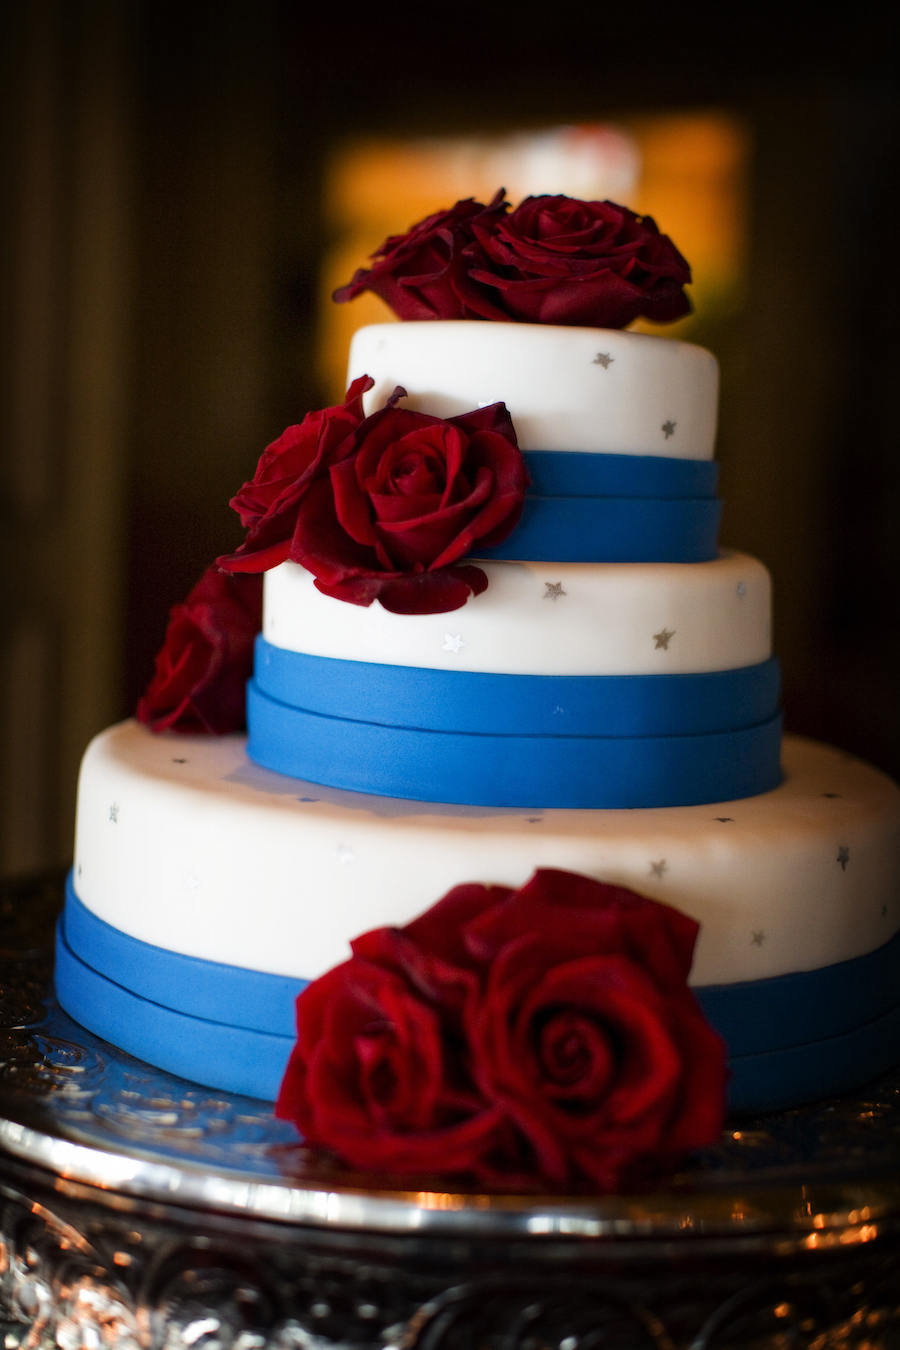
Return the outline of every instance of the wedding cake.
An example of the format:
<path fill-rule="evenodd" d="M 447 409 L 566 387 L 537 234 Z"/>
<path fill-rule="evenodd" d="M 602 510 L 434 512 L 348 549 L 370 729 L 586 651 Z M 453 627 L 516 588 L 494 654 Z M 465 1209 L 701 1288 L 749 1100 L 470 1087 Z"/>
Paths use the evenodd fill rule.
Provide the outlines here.
<path fill-rule="evenodd" d="M 87 748 L 80 777 L 75 861 L 58 942 L 57 986 L 62 1005 L 82 1024 L 145 1060 L 207 1086 L 274 1100 L 293 1046 L 296 994 L 347 958 L 350 941 L 366 930 L 407 925 L 447 891 L 469 882 L 520 888 L 537 869 L 559 869 L 623 887 L 689 915 L 700 927 L 689 983 L 707 1019 L 728 1045 L 732 1110 L 782 1109 L 868 1080 L 900 1057 L 900 790 L 853 755 L 781 734 L 768 572 L 756 559 L 719 548 L 715 462 L 717 363 L 707 351 L 683 342 L 575 322 L 492 321 L 470 314 L 370 326 L 354 337 L 344 415 L 386 454 L 395 423 L 399 433 L 468 437 L 474 464 L 457 496 L 504 477 L 508 413 L 527 483 L 515 505 L 473 527 L 466 550 L 411 578 L 449 577 L 438 608 L 423 603 L 394 556 L 389 576 L 359 559 L 376 549 L 336 468 L 331 471 L 338 517 L 312 514 L 300 555 L 258 539 L 265 566 L 263 619 L 248 696 L 249 735 L 157 734 L 136 720 L 108 729 Z M 368 493 L 388 531 L 397 517 L 381 478 Z M 352 566 L 334 563 L 336 518 L 352 533 Z M 445 491 L 432 513 L 439 527 L 458 508 Z"/>

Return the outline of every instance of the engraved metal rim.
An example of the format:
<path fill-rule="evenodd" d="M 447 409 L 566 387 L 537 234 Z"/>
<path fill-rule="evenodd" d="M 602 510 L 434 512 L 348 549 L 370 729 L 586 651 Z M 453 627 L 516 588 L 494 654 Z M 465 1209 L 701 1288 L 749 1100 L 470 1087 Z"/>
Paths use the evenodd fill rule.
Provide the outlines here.
<path fill-rule="evenodd" d="M 673 1238 L 780 1233 L 810 1248 L 870 1241 L 900 1213 L 900 1176 L 842 1184 L 797 1185 L 703 1194 L 664 1192 L 640 1196 L 582 1197 L 543 1197 L 452 1192 L 376 1190 L 300 1178 L 274 1182 L 251 1176 L 170 1164 L 132 1154 L 95 1148 L 0 1118 L 0 1147 L 19 1159 L 47 1170 L 65 1183 L 78 1183 L 105 1192 L 175 1205 L 238 1214 L 247 1217 L 321 1227 L 415 1234 L 466 1233 L 477 1235 L 590 1238 Z"/>

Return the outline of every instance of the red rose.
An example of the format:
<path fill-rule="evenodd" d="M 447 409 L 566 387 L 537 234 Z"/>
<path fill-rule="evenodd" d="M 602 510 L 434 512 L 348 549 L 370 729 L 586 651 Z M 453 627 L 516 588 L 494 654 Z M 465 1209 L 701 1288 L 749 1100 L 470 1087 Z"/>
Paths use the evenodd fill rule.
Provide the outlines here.
<path fill-rule="evenodd" d="M 469 1074 L 463 1025 L 464 1006 L 477 995 L 477 978 L 472 972 L 422 951 L 405 931 L 382 928 L 352 942 L 353 957 L 309 985 L 297 999 L 297 1038 L 276 1105 L 276 1116 L 294 1121 L 310 1144 L 333 1149 L 352 1166 L 369 1170 L 414 1173 L 437 1169 L 457 1173 L 470 1171 L 480 1158 L 492 1156 L 509 1132 L 502 1110 L 485 1102 Z"/>
<path fill-rule="evenodd" d="M 351 282 L 334 293 L 335 301 L 348 301 L 368 289 L 381 296 L 401 319 L 484 319 L 615 328 L 623 328 L 641 315 L 658 322 L 672 321 L 690 312 L 690 303 L 682 288 L 691 281 L 690 268 L 667 235 L 660 234 L 654 220 L 611 202 L 583 202 L 563 196 L 529 197 L 510 213 L 502 189 L 487 208 L 470 199 L 424 220 L 403 235 L 389 237 L 374 256 L 375 266 L 358 270 Z"/>
<path fill-rule="evenodd" d="M 301 424 L 290 427 L 263 452 L 253 479 L 244 485 L 230 503 L 249 532 L 247 538 L 234 554 L 217 559 L 217 565 L 230 572 L 257 572 L 269 569 L 288 559 L 299 504 L 315 477 L 324 473 L 348 448 L 348 439 L 364 420 L 362 396 L 375 382 L 364 375 L 353 382 L 342 405 L 309 413 Z"/>
<path fill-rule="evenodd" d="M 163 647 L 157 656 L 154 677 L 138 705 L 136 717 L 156 732 L 167 730 L 194 733 L 221 734 L 241 730 L 245 725 L 245 690 L 252 671 L 254 640 L 262 625 L 262 582 L 260 576 L 229 577 L 210 566 L 182 604 L 173 607 Z"/>
<path fill-rule="evenodd" d="M 641 315 L 656 321 L 674 320 L 689 312 L 690 303 L 682 288 L 691 280 L 690 268 L 667 235 L 660 234 L 654 221 L 611 202 L 582 202 L 563 196 L 529 197 L 507 216 L 496 213 L 487 220 L 472 220 L 477 246 L 465 250 L 470 279 L 488 287 L 493 300 L 507 318 L 524 322 L 622 328 Z"/>
<path fill-rule="evenodd" d="M 368 289 L 378 295 L 404 320 L 506 318 L 493 302 L 490 292 L 470 278 L 463 250 L 474 242 L 473 221 L 480 218 L 490 219 L 505 212 L 509 207 L 500 191 L 488 208 L 472 199 L 457 202 L 451 209 L 433 214 L 411 228 L 406 234 L 389 237 L 372 256 L 374 267 L 357 271 L 349 284 L 335 291 L 333 299 L 339 303 L 349 301 Z"/>
<path fill-rule="evenodd" d="M 498 404 L 447 420 L 392 406 L 405 391 L 397 390 L 386 407 L 368 418 L 355 434 L 353 451 L 334 463 L 328 476 L 314 480 L 300 503 L 289 556 L 315 575 L 317 588 L 328 596 L 366 606 L 377 597 L 386 609 L 400 613 L 438 613 L 456 609 L 488 586 L 484 573 L 476 567 L 456 564 L 477 545 L 487 548 L 507 538 L 520 518 L 528 478 L 506 406 Z"/>
<path fill-rule="evenodd" d="M 466 927 L 465 942 L 471 953 L 486 964 L 484 993 L 468 1025 L 474 1075 L 487 1100 L 503 1106 L 533 1149 L 537 1173 L 557 1185 L 585 1176 L 604 1192 L 619 1189 L 676 1162 L 686 1152 L 717 1140 L 724 1116 L 725 1046 L 706 1021 L 686 982 L 699 925 L 680 912 L 624 889 L 565 872 L 540 870 L 520 891 L 506 893 Z"/>
<path fill-rule="evenodd" d="M 632 892 L 565 872 L 541 870 L 522 889 L 461 885 L 403 930 L 379 929 L 352 943 L 353 958 L 310 985 L 297 1000 L 298 1036 L 275 1112 L 296 1122 L 311 1144 L 330 1147 L 352 1165 L 401 1173 L 432 1171 L 466 1173 L 495 1188 L 584 1185 L 607 1192 L 647 1181 L 692 1149 L 716 1142 L 724 1114 L 725 1051 L 686 985 L 698 925 L 686 916 Z"/>

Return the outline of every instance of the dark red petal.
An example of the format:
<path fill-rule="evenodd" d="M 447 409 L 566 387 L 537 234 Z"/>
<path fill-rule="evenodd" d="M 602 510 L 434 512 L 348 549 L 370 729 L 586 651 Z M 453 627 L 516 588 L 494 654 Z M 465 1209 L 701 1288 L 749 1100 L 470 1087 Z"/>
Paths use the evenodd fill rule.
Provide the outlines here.
<path fill-rule="evenodd" d="M 358 544 L 374 547 L 378 544 L 378 535 L 373 523 L 367 494 L 362 491 L 357 480 L 357 467 L 354 459 L 348 459 L 331 467 L 330 474 L 335 516 L 341 528 Z"/>
<path fill-rule="evenodd" d="M 239 550 L 234 555 L 223 555 L 216 559 L 216 566 L 225 571 L 236 574 L 261 573 L 272 569 L 288 559 L 290 555 L 291 542 L 289 538 L 255 551 L 243 553 Z"/>
<path fill-rule="evenodd" d="M 289 542 L 294 531 L 298 505 L 315 478 L 352 450 L 353 436 L 363 419 L 362 395 L 375 384 L 371 377 L 364 375 L 353 381 L 342 405 L 308 414 L 303 423 L 290 428 L 263 453 L 252 481 L 245 484 L 231 502 L 250 534 L 234 555 L 222 555 L 217 564 L 225 571 L 264 571 L 284 560 L 280 546 Z"/>
<path fill-rule="evenodd" d="M 153 679 L 138 704 L 136 717 L 156 731 L 169 730 L 221 734 L 241 730 L 245 723 L 245 687 L 252 671 L 253 641 L 261 626 L 262 610 L 261 577 L 234 578 L 210 566 L 184 602 L 173 609 L 163 647 L 158 655 Z"/>
<path fill-rule="evenodd" d="M 394 613 L 411 614 L 444 613 L 461 608 L 470 596 L 482 593 L 488 587 L 487 576 L 478 568 L 468 564 L 425 573 L 415 576 L 405 575 L 395 576 L 383 582 L 378 598 L 384 608 Z"/>
<path fill-rule="evenodd" d="M 486 910 L 501 902 L 514 892 L 508 887 L 465 884 L 454 888 L 439 901 L 405 927 L 404 931 L 422 950 L 433 954 L 446 953 L 448 959 L 458 965 L 473 966 L 473 959 L 465 942 L 464 926 Z M 480 967 L 482 963 L 475 961 L 475 965 Z"/>
<path fill-rule="evenodd" d="M 476 432 L 491 432 L 503 437 L 514 447 L 517 447 L 517 439 L 511 416 L 504 402 L 499 402 L 447 419 L 455 426 L 459 427 L 470 436 L 474 436 Z"/>

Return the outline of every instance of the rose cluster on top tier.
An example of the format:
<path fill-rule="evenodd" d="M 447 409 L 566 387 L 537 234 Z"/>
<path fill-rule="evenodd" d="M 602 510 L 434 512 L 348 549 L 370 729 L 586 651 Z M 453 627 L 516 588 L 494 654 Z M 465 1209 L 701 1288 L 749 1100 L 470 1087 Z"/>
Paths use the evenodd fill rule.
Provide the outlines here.
<path fill-rule="evenodd" d="M 467 319 L 623 328 L 640 316 L 662 323 L 678 319 L 691 310 L 683 287 L 691 281 L 690 267 L 667 235 L 661 234 L 653 219 L 608 201 L 580 201 L 562 195 L 529 197 L 513 210 L 502 189 L 487 207 L 471 198 L 428 217 L 403 234 L 389 237 L 372 257 L 372 267 L 358 270 L 350 283 L 334 292 L 335 301 L 347 302 L 367 290 L 379 295 L 402 320 Z"/>

